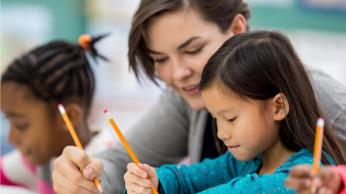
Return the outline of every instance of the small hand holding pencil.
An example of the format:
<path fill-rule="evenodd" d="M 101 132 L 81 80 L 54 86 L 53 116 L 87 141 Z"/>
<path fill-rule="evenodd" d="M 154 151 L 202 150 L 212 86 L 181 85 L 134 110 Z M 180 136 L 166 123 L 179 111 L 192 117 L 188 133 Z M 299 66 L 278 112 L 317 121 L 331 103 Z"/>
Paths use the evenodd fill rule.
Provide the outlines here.
<path fill-rule="evenodd" d="M 293 188 L 298 194 L 303 193 L 314 193 L 312 194 L 319 193 L 317 194 L 326 193 L 338 193 L 340 186 L 340 178 L 336 172 L 329 167 L 320 167 L 322 154 L 323 137 L 324 125 L 324 120 L 320 117 L 317 122 L 313 156 L 313 164 L 311 165 L 306 164 L 302 165 L 298 165 L 293 168 L 290 172 L 289 176 L 285 183 L 287 187 Z"/>
<path fill-rule="evenodd" d="M 125 174 L 124 178 L 125 180 L 125 184 L 128 194 L 135 193 L 150 193 L 151 190 L 153 194 L 158 194 L 157 188 L 158 186 L 158 179 L 155 168 L 145 164 L 141 164 L 138 159 L 134 152 L 125 138 L 118 127 L 113 118 L 107 109 L 105 109 L 104 112 L 107 117 L 109 122 L 118 136 L 134 163 L 128 163 L 128 170 Z"/>
<path fill-rule="evenodd" d="M 66 112 L 62 104 L 58 104 L 58 108 L 68 129 L 72 137 L 74 142 L 77 147 L 83 150 L 83 145 L 81 143 L 80 139 L 79 139 L 77 134 Z M 101 184 L 98 178 L 97 177 L 94 181 L 96 186 L 100 193 L 102 193 L 102 189 Z"/>

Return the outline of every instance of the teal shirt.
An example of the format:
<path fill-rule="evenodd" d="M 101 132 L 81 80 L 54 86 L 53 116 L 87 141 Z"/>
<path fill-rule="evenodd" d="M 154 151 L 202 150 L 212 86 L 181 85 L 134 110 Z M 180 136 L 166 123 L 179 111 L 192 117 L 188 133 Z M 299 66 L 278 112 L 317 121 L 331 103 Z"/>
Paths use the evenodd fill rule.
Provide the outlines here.
<path fill-rule="evenodd" d="M 262 194 L 273 193 L 294 193 L 294 191 L 285 187 L 284 182 L 288 175 L 289 171 L 294 165 L 307 163 L 311 164 L 313 160 L 312 153 L 305 149 L 301 149 L 300 151 L 289 157 L 287 161 L 278 168 L 274 173 L 259 175 L 257 173 L 261 167 L 262 157 L 260 156 L 250 161 L 242 162 L 237 160 L 233 155 L 228 152 L 218 158 L 211 160 L 207 159 L 200 163 L 193 164 L 189 166 L 183 165 L 179 167 L 175 165 L 164 165 L 157 169 L 160 184 L 159 187 L 159 193 L 162 194 L 190 193 L 213 194 L 218 193 L 222 194 L 229 193 L 258 193 Z"/>

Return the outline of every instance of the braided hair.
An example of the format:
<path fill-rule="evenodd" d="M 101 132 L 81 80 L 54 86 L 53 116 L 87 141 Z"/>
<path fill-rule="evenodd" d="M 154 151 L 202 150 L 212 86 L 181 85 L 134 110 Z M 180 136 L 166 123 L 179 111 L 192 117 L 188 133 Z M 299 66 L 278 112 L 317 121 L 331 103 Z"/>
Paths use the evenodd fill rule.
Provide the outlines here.
<path fill-rule="evenodd" d="M 81 105 L 86 107 L 86 112 L 88 112 L 92 102 L 95 89 L 95 78 L 94 73 L 88 60 L 85 51 L 89 52 L 93 58 L 100 56 L 97 52 L 94 46 L 95 43 L 107 35 L 104 35 L 93 38 L 89 38 L 80 45 L 74 44 L 64 41 L 53 41 L 38 47 L 32 50 L 10 63 L 1 78 L 1 83 L 12 81 L 29 87 L 35 96 L 47 102 L 59 103 L 67 100 L 76 98 L 80 99 Z M 101 59 L 105 59 L 102 55 Z M 86 43 L 88 48 L 85 47 Z"/>

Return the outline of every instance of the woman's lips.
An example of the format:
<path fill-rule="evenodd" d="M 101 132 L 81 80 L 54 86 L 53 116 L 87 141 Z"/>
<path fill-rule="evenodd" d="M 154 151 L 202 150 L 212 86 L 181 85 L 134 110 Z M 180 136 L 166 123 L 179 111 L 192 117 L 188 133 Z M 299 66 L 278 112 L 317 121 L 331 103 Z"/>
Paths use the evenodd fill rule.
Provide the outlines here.
<path fill-rule="evenodd" d="M 183 91 L 190 96 L 192 96 L 196 95 L 200 93 L 199 89 L 199 85 L 195 85 L 191 86 L 185 87 L 184 86 Z"/>

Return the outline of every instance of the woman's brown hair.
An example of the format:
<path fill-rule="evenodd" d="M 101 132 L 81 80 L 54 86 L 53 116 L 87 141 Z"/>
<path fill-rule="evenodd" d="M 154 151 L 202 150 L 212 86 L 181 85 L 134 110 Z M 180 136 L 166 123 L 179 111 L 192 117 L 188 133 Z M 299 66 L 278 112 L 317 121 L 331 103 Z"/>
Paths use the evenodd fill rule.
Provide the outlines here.
<path fill-rule="evenodd" d="M 220 28 L 221 32 L 225 32 L 232 22 L 234 17 L 238 14 L 242 14 L 247 20 L 250 16 L 250 13 L 247 4 L 240 0 L 142 0 L 133 18 L 128 43 L 129 50 L 128 53 L 128 57 L 130 69 L 134 72 L 137 79 L 140 80 L 142 72 L 152 81 L 156 84 L 155 73 L 155 68 L 153 62 L 148 53 L 148 48 L 147 48 L 145 35 L 148 23 L 154 18 L 164 13 L 177 11 L 189 7 L 197 11 L 203 19 L 215 23 Z"/>

